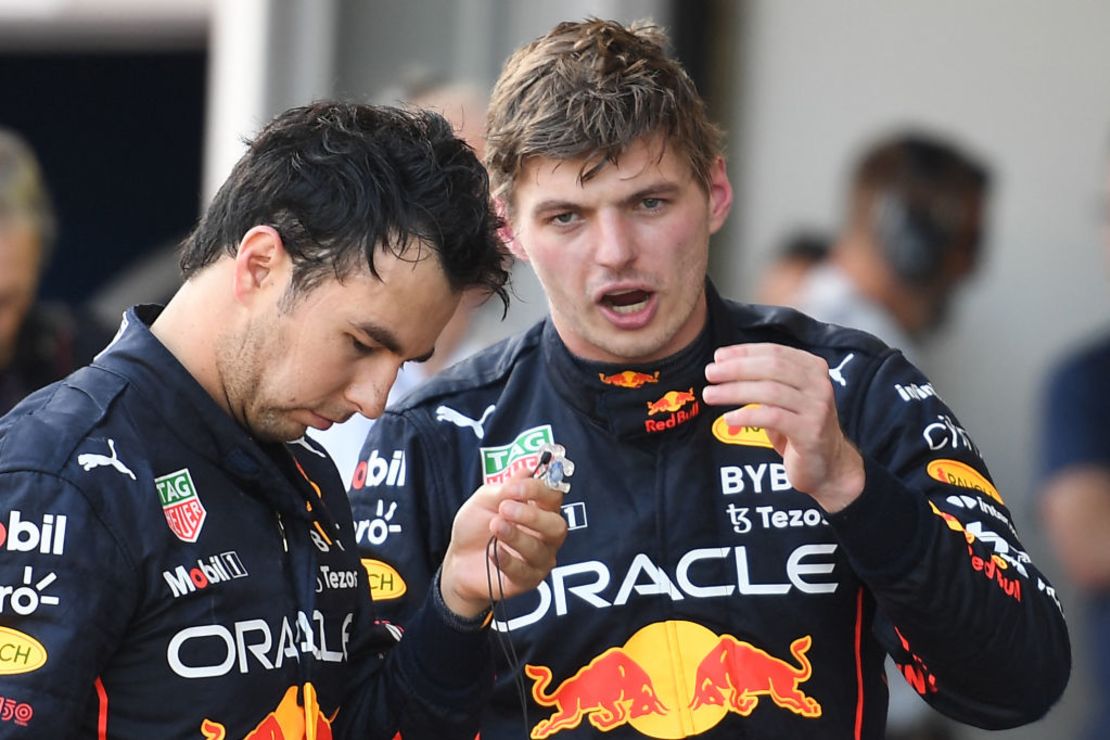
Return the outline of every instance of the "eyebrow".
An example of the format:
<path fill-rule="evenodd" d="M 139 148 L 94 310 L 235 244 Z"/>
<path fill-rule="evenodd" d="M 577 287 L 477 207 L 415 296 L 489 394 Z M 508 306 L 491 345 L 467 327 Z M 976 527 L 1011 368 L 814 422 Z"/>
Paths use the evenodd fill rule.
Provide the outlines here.
<path fill-rule="evenodd" d="M 400 343 L 395 334 L 388 329 L 372 322 L 352 322 L 353 328 L 365 334 L 375 342 L 394 354 L 403 355 Z M 434 347 L 423 354 L 405 360 L 419 363 L 428 361 L 433 355 L 435 351 Z"/>
<path fill-rule="evenodd" d="M 624 206 L 632 204 L 649 197 L 658 196 L 668 196 L 677 193 L 680 189 L 680 184 L 668 181 L 661 181 L 650 185 L 639 190 L 622 199 L 619 203 Z M 582 205 L 574 201 L 559 199 L 551 199 L 539 202 L 532 210 L 533 214 L 539 214 L 558 211 L 580 210 Z"/>

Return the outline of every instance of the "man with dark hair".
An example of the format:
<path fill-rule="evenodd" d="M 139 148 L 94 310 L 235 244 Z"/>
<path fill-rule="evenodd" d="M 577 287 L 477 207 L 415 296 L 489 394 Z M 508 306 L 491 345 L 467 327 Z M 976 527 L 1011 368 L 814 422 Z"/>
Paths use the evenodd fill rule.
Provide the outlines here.
<path fill-rule="evenodd" d="M 845 224 L 823 265 L 809 274 L 792 305 L 820 320 L 866 330 L 908 354 L 946 321 L 956 289 L 973 274 L 980 261 L 990 177 L 987 166 L 944 135 L 910 130 L 887 135 L 868 145 L 856 161 L 847 196 Z"/>
<path fill-rule="evenodd" d="M 873 336 L 820 323 L 789 309 L 750 306 L 723 300 L 706 279 L 709 240 L 728 216 L 732 195 L 716 131 L 683 68 L 663 51 L 664 37 L 656 27 L 593 20 L 563 24 L 511 55 L 492 94 L 486 164 L 508 220 L 513 251 L 535 269 L 549 301 L 550 318 L 444 372 L 382 416 L 362 452 L 367 474 L 351 490 L 360 547 L 419 594 L 445 555 L 459 484 L 494 482 L 537 463 L 546 444 L 560 444 L 575 470 L 562 507 L 570 532 L 552 574 L 537 590 L 499 604 L 494 626 L 512 646 L 482 725 L 482 738 L 578 736 L 595 729 L 611 737 L 883 738 L 888 696 L 882 662 L 888 651 L 926 700 L 960 721 L 1001 729 L 1036 720 L 1061 696 L 1071 666 L 1066 626 L 1050 587 L 1029 560 L 971 438 L 918 370 Z M 383 607 L 404 621 L 415 602 L 395 587 L 381 590 Z M 385 469 L 394 458 L 407 461 L 404 480 Z"/>
<path fill-rule="evenodd" d="M 441 116 L 342 103 L 318 103 L 281 114 L 257 135 L 183 247 L 185 282 L 166 307 L 142 306 L 129 310 L 114 342 L 89 366 L 30 396 L 0 422 L 0 634 L 0 692 L 11 709 L 6 720 L 39 737 L 372 738 L 471 737 L 493 673 L 485 627 L 493 577 L 511 598 L 532 588 L 548 573 L 565 532 L 557 491 L 534 479 L 482 487 L 458 510 L 448 551 L 398 645 L 399 630 L 374 619 L 368 580 L 388 577 L 359 563 L 349 505 L 331 461 L 304 433 L 360 413 L 377 416 L 400 364 L 426 357 L 464 290 L 479 289 L 505 298 L 502 252 L 483 167 Z M 404 478 L 403 458 L 393 472 Z"/>

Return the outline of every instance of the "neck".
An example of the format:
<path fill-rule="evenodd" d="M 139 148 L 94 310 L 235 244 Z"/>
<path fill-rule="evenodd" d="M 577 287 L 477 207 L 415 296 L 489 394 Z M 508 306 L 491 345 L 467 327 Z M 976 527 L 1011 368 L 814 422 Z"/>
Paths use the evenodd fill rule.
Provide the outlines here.
<path fill-rule="evenodd" d="M 213 288 L 230 280 L 229 268 L 232 263 L 227 260 L 221 260 L 189 278 L 173 297 L 151 327 L 151 332 L 224 410 L 230 412 L 216 359 L 218 347 L 232 315 L 230 307 L 221 302 L 220 297 L 227 293 Z"/>

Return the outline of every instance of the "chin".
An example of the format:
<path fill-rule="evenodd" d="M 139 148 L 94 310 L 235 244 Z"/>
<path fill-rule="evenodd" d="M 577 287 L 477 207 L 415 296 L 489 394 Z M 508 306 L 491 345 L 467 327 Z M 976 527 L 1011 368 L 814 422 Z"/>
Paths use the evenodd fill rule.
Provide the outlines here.
<path fill-rule="evenodd" d="M 599 345 L 601 349 L 619 362 L 626 362 L 635 363 L 648 362 L 661 358 L 665 342 L 662 338 L 621 335 L 619 334 L 610 338 Z"/>

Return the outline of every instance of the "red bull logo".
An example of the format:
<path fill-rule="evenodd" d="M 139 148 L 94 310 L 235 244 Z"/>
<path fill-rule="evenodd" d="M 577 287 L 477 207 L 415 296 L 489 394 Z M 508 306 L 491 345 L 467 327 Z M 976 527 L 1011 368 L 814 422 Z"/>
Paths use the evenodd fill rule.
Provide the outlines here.
<path fill-rule="evenodd" d="M 551 690 L 552 670 L 545 666 L 526 665 L 525 673 L 534 683 L 531 695 L 540 706 L 554 708 L 554 712 L 533 726 L 530 736 L 536 740 L 579 727 L 584 719 L 603 733 L 627 724 L 642 734 L 653 738 L 679 738 L 699 734 L 717 725 L 731 712 L 747 716 L 756 710 L 762 696 L 770 697 L 773 705 L 807 718 L 821 717 L 821 705 L 798 687 L 812 676 L 812 667 L 806 655 L 813 641 L 809 635 L 794 640 L 790 649 L 794 662 L 783 661 L 759 648 L 728 635 L 719 636 L 700 624 L 684 621 L 671 621 L 647 625 L 632 636 L 623 646 L 610 648 Z"/>
<path fill-rule="evenodd" d="M 649 374 L 628 370 L 610 375 L 598 374 L 599 379 L 605 384 L 628 389 L 637 389 L 649 383 L 657 383 L 660 376 L 660 372 L 656 370 L 653 374 Z"/>
<path fill-rule="evenodd" d="M 1020 602 L 1022 597 L 1020 580 L 1014 575 L 1007 576 L 1009 565 L 1005 559 L 996 554 L 992 554 L 985 558 L 977 553 L 972 546 L 977 539 L 974 534 L 968 531 L 956 517 L 939 509 L 930 500 L 929 505 L 933 513 L 944 520 L 949 529 L 961 533 L 967 543 L 967 549 L 972 568 L 983 575 L 986 579 L 993 582 L 1008 596 Z"/>
<path fill-rule="evenodd" d="M 628 721 L 652 713 L 667 714 L 667 707 L 658 699 L 649 674 L 622 650 L 613 648 L 593 660 L 550 694 L 544 693 L 552 680 L 550 667 L 526 665 L 525 674 L 536 682 L 532 690 L 533 698 L 542 706 L 557 707 L 557 711 L 549 718 L 538 723 L 530 734 L 532 738 L 545 738 L 562 730 L 577 727 L 585 715 L 598 730 L 607 731 Z"/>
<path fill-rule="evenodd" d="M 310 683 L 304 685 L 304 700 L 303 705 L 298 702 L 299 687 L 295 686 L 289 687 L 277 707 L 266 715 L 256 727 L 245 736 L 243 740 L 332 740 L 331 724 L 334 717 L 328 718 L 320 710 L 314 685 Z M 201 732 L 205 740 L 227 740 L 226 730 L 223 724 L 205 718 L 201 726 Z"/>
<path fill-rule="evenodd" d="M 797 686 L 812 676 L 812 666 L 806 655 L 812 644 L 812 638 L 808 634 L 791 642 L 790 653 L 797 662 L 797 667 L 750 644 L 726 635 L 721 638 L 717 646 L 698 666 L 695 693 L 690 705 L 694 709 L 706 704 L 721 706 L 727 704 L 728 710 L 747 717 L 755 710 L 761 696 L 769 696 L 776 705 L 805 717 L 820 717 L 822 712 L 820 704 L 814 699 L 805 695 Z"/>
<path fill-rule="evenodd" d="M 644 423 L 646 431 L 650 433 L 662 432 L 684 423 L 697 416 L 700 412 L 701 408 L 692 387 L 687 391 L 669 391 L 662 397 L 654 402 L 646 402 L 649 417 L 656 414 L 669 413 L 665 419 L 657 419 L 647 418 Z"/>
<path fill-rule="evenodd" d="M 674 412 L 678 411 L 684 407 L 689 403 L 697 401 L 692 387 L 687 391 L 679 391 L 673 390 L 669 391 L 662 397 L 654 402 L 647 402 L 648 415 L 651 416 L 660 413 Z"/>

